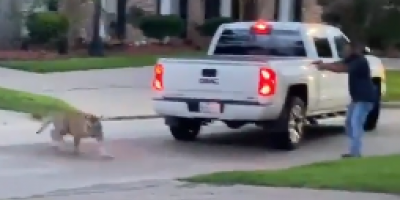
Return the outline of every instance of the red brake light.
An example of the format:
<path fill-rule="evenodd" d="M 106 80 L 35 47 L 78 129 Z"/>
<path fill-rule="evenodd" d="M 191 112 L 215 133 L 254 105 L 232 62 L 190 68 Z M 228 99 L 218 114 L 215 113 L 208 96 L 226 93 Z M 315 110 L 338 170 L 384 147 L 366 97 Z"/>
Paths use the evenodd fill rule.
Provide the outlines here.
<path fill-rule="evenodd" d="M 156 91 L 162 91 L 164 89 L 163 80 L 164 68 L 162 64 L 156 64 L 154 68 L 154 73 L 152 83 L 152 88 Z"/>
<path fill-rule="evenodd" d="M 259 81 L 258 92 L 259 96 L 265 97 L 270 96 L 275 94 L 276 90 L 276 74 L 272 69 L 268 68 L 260 68 L 259 73 Z"/>
<path fill-rule="evenodd" d="M 257 21 L 252 27 L 252 32 L 255 34 L 270 34 L 272 30 L 272 26 L 266 22 L 261 20 Z"/>

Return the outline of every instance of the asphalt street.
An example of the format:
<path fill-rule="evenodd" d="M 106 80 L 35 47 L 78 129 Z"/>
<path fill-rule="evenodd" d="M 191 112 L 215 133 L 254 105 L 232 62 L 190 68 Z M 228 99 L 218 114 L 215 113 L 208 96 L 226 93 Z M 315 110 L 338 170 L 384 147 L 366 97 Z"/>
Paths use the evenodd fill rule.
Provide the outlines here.
<path fill-rule="evenodd" d="M 139 187 L 137 182 L 146 181 L 139 186 L 146 189 L 136 194 L 144 195 L 142 199 L 155 199 L 150 197 L 154 192 L 159 190 L 152 181 L 159 181 L 202 173 L 225 170 L 252 169 L 268 169 L 283 168 L 323 160 L 338 159 L 340 154 L 346 150 L 346 140 L 341 125 L 344 119 L 337 119 L 324 122 L 325 126 L 310 128 L 307 132 L 309 136 L 302 147 L 296 151 L 290 152 L 278 152 L 264 146 L 265 137 L 259 129 L 249 126 L 239 130 L 232 130 L 219 123 L 204 128 L 203 132 L 199 141 L 192 143 L 179 143 L 173 140 L 161 119 L 112 122 L 105 122 L 106 146 L 115 157 L 113 160 L 104 160 L 97 156 L 95 142 L 88 140 L 83 143 L 82 155 L 78 156 L 71 153 L 72 143 L 68 141 L 61 152 L 50 147 L 48 131 L 39 136 L 34 133 L 39 125 L 33 122 L 18 128 L 5 126 L 1 128 L 3 138 L 0 142 L 0 198 L 23 197 L 33 197 L 58 196 L 63 199 L 72 194 L 81 194 L 112 193 L 118 191 L 131 190 L 136 191 L 131 187 Z M 400 114 L 400 110 L 384 110 L 380 126 L 376 131 L 368 133 L 365 139 L 365 154 L 370 155 L 396 153 L 400 152 L 397 116 Z M 155 188 L 152 192 L 150 188 L 152 184 Z M 189 196 L 185 199 L 198 199 Z M 219 199 L 216 197 L 207 199 Z"/>
<path fill-rule="evenodd" d="M 232 130 L 218 123 L 205 128 L 199 141 L 194 143 L 178 143 L 173 140 L 161 119 L 113 122 L 104 122 L 107 139 L 106 146 L 116 158 L 112 160 L 101 160 L 96 153 L 96 144 L 89 140 L 83 143 L 83 154 L 78 157 L 71 153 L 72 143 L 68 143 L 63 151 L 57 151 L 50 147 L 48 132 L 38 135 L 34 134 L 40 124 L 28 121 L 20 124 L 20 116 L 15 116 L 12 121 L 7 113 L 7 122 L 2 122 L 0 129 L 2 136 L 0 143 L 0 199 L 16 197 L 69 200 L 105 199 L 126 200 L 138 197 L 144 200 L 164 198 L 170 200 L 195 200 L 199 199 L 220 200 L 265 199 L 265 196 L 285 200 L 306 200 L 316 196 L 320 199 L 328 200 L 335 199 L 352 200 L 399 199 L 399 197 L 351 193 L 333 193 L 325 191 L 254 188 L 236 186 L 232 188 L 228 187 L 185 187 L 181 183 L 171 182 L 170 179 L 202 173 L 225 170 L 250 169 L 275 169 L 324 160 L 338 159 L 340 154 L 346 151 L 346 139 L 341 126 L 328 126 L 308 129 L 309 137 L 299 150 L 291 152 L 279 152 L 264 147 L 265 137 L 259 129 L 250 126 L 239 130 Z M 152 115 L 149 86 L 152 67 L 145 67 L 140 69 L 105 70 L 44 75 L 34 75 L 21 72 L 6 71 L 1 74 L 0 84 L 7 87 L 51 95 L 61 98 L 87 111 L 107 116 L 123 115 Z M 364 152 L 368 155 L 400 153 L 398 126 L 399 110 L 384 110 L 379 129 L 366 135 Z M 396 60 L 384 60 L 384 65 L 393 69 L 398 69 Z M 343 123 L 343 118 L 325 122 L 331 125 L 339 125 Z"/>

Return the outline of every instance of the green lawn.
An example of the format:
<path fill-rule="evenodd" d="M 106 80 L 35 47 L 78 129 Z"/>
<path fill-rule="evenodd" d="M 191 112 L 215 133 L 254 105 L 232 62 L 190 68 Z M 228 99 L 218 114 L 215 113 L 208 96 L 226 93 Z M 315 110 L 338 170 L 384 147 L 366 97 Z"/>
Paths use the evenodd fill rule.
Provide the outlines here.
<path fill-rule="evenodd" d="M 27 113 L 31 114 L 35 118 L 41 118 L 47 114 L 51 111 L 58 111 L 73 110 L 74 108 L 62 100 L 43 95 L 36 94 L 15 90 L 0 87 L 0 110 L 7 110 Z"/>
<path fill-rule="evenodd" d="M 400 194 L 400 155 L 388 155 L 390 156 L 372 157 L 324 162 L 295 167 L 287 169 L 277 170 L 243 171 L 221 172 L 205 175 L 200 175 L 189 178 L 183 180 L 191 182 L 230 185 L 237 184 L 278 187 L 297 187 L 304 188 L 327 189 L 357 191 L 391 193 Z"/>
<path fill-rule="evenodd" d="M 400 101 L 400 71 L 387 71 L 386 74 L 387 93 L 383 99 L 385 101 Z"/>
<path fill-rule="evenodd" d="M 192 52 L 184 52 L 177 54 L 164 56 L 162 55 L 154 55 L 120 56 L 114 56 L 98 58 L 97 57 L 77 58 L 62 59 L 58 60 L 36 61 L 10 61 L 1 63 L 1 66 L 7 68 L 40 73 L 62 72 L 73 71 L 79 71 L 97 69 L 111 69 L 133 67 L 140 67 L 145 66 L 154 65 L 156 61 L 159 57 L 180 57 L 191 56 L 204 55 L 204 52 L 198 51 L 194 51 Z"/>

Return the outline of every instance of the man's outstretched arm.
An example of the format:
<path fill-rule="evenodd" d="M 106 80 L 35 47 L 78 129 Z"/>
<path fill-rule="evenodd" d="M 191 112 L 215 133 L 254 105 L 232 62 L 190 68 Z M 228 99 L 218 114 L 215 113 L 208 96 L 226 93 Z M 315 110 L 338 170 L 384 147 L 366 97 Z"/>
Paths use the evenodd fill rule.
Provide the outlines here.
<path fill-rule="evenodd" d="M 331 72 L 342 73 L 346 73 L 348 72 L 348 68 L 344 63 L 340 61 L 331 63 L 323 63 L 319 61 L 319 62 L 312 63 L 316 65 L 317 65 L 318 69 L 322 70 L 333 71 Z"/>

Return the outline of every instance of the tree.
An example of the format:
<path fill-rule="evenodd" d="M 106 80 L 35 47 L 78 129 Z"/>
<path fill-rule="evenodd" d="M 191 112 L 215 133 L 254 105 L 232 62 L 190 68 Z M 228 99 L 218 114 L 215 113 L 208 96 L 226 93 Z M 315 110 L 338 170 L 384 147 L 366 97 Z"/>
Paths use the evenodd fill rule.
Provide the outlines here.
<path fill-rule="evenodd" d="M 90 56 L 104 56 L 104 48 L 102 39 L 100 36 L 100 22 L 101 18 L 102 4 L 101 0 L 94 0 L 94 6 L 93 21 L 93 25 L 92 30 L 93 28 L 92 38 L 90 44 L 88 48 L 88 52 Z"/>
<path fill-rule="evenodd" d="M 123 40 L 125 39 L 126 29 L 127 18 L 126 16 L 127 0 L 117 0 L 117 13 L 116 30 L 116 34 L 119 40 Z"/>
<path fill-rule="evenodd" d="M 68 18 L 70 26 L 67 36 L 69 46 L 71 46 L 75 45 L 75 41 L 80 35 L 80 30 L 82 26 L 82 22 L 84 18 L 85 18 L 87 14 L 84 9 L 86 9 L 85 8 L 84 4 L 89 3 L 90 0 L 58 0 L 58 11 L 64 14 Z"/>
<path fill-rule="evenodd" d="M 324 13 L 323 14 L 323 20 L 331 24 L 338 26 L 351 38 L 361 40 L 367 42 L 373 37 L 382 39 L 386 45 L 388 45 L 393 42 L 400 39 L 400 28 L 394 25 L 400 22 L 400 0 L 334 0 L 336 1 L 328 0 L 319 0 L 319 4 L 323 6 Z"/>

